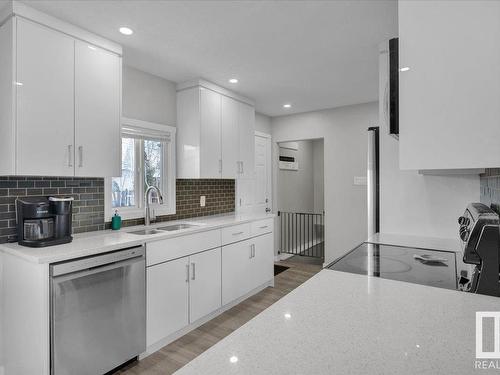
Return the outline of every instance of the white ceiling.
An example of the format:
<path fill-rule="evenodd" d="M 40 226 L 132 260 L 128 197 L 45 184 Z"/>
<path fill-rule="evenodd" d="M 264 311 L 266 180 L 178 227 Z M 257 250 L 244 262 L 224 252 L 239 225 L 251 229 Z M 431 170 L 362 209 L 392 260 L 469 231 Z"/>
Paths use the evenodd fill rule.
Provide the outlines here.
<path fill-rule="evenodd" d="M 27 0 L 27 4 L 117 42 L 124 46 L 124 63 L 176 82 L 202 77 L 254 99 L 259 112 L 274 116 L 373 101 L 378 97 L 378 43 L 397 34 L 397 1 L 162 1 L 135 1 Z M 127 25 L 136 32 L 127 38 L 118 33 L 118 28 Z M 228 83 L 229 77 L 236 77 L 240 81 L 236 86 Z M 285 103 L 291 103 L 293 108 L 286 110 L 281 106 Z"/>

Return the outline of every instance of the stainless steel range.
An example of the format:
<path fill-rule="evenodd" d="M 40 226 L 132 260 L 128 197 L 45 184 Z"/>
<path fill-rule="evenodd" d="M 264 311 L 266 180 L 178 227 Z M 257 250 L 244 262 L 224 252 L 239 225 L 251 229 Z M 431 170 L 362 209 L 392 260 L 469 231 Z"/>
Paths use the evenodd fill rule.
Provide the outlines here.
<path fill-rule="evenodd" d="M 500 296 L 500 264 L 499 260 L 500 244 L 499 217 L 493 210 L 480 203 L 471 203 L 459 219 L 459 234 L 462 245 L 462 251 L 448 251 L 402 246 L 396 246 L 392 243 L 388 244 L 365 242 L 335 261 L 325 268 L 328 269 L 408 282 L 449 289 L 456 289 L 469 292 Z"/>

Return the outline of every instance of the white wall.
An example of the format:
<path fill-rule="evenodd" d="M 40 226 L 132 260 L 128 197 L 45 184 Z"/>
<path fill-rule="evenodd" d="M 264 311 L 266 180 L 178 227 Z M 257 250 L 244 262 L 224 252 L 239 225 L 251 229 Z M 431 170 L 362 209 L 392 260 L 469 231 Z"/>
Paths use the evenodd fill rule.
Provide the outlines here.
<path fill-rule="evenodd" d="M 388 135 L 386 129 L 381 128 L 380 141 L 380 199 L 381 217 L 380 228 L 381 232 L 449 238 L 457 238 L 457 219 L 462 213 L 468 203 L 479 200 L 480 193 L 479 176 L 475 175 L 463 176 L 436 176 L 422 175 L 415 171 L 400 171 L 398 163 L 399 142 L 394 138 Z"/>
<path fill-rule="evenodd" d="M 378 102 L 369 103 L 294 115 L 272 118 L 272 130 L 273 142 L 289 141 L 324 138 L 324 176 L 325 188 L 324 193 L 326 236 L 325 262 L 330 262 L 366 239 L 367 234 L 366 219 L 367 214 L 366 187 L 353 185 L 353 176 L 366 176 L 367 158 L 367 128 L 374 125 L 378 122 Z M 275 144 L 273 153 L 274 157 L 273 164 L 276 172 L 277 166 L 277 147 Z"/>
<path fill-rule="evenodd" d="M 277 208 L 279 211 L 292 212 L 313 212 L 314 208 L 313 151 L 313 142 L 309 140 L 297 142 L 298 150 L 283 149 L 280 155 L 295 157 L 298 162 L 298 170 L 278 170 L 277 201 Z"/>
<path fill-rule="evenodd" d="M 268 134 L 271 134 L 271 117 L 256 112 L 255 115 L 255 130 L 258 131 Z"/>
<path fill-rule="evenodd" d="M 175 83 L 128 66 L 123 66 L 123 87 L 122 110 L 123 116 L 136 119 L 174 126 L 176 125 L 176 87 Z"/>
<path fill-rule="evenodd" d="M 313 209 L 315 213 L 321 213 L 324 209 L 324 139 L 313 140 L 313 175 L 314 197 L 314 205 Z"/>

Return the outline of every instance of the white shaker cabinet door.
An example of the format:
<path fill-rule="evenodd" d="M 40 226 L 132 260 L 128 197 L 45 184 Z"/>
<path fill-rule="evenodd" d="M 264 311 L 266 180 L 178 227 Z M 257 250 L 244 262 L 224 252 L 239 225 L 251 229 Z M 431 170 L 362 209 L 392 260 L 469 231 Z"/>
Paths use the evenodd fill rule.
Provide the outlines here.
<path fill-rule="evenodd" d="M 256 277 L 252 273 L 252 244 L 251 240 L 246 240 L 222 247 L 222 305 L 225 305 L 248 293 L 251 289 L 251 285 L 255 284 L 252 278 Z"/>
<path fill-rule="evenodd" d="M 222 95 L 222 119 L 221 123 L 222 139 L 222 178 L 231 179 L 235 179 L 238 173 L 239 151 L 239 139 L 238 124 L 239 102 L 231 98 Z"/>
<path fill-rule="evenodd" d="M 149 346 L 177 331 L 188 325 L 188 315 L 189 302 L 188 297 L 189 279 L 188 257 L 179 259 L 160 264 L 147 268 L 147 345 Z"/>
<path fill-rule="evenodd" d="M 272 233 L 262 235 L 253 239 L 254 249 L 253 263 L 255 278 L 255 284 L 253 287 L 255 288 L 273 279 L 274 275 L 274 238 Z"/>
<path fill-rule="evenodd" d="M 201 145 L 200 150 L 200 178 L 220 178 L 221 174 L 221 95 L 215 92 L 205 88 L 200 88 L 200 122 L 201 132 L 200 141 Z"/>
<path fill-rule="evenodd" d="M 213 312 L 221 307 L 221 248 L 217 248 L 212 250 L 200 253 L 190 256 L 190 324 L 201 318 Z"/>
<path fill-rule="evenodd" d="M 16 175 L 74 176 L 74 40 L 68 36 L 27 20 L 17 18 L 17 70 L 16 85 L 17 107 L 16 111 L 17 119 L 17 140 Z"/>
<path fill-rule="evenodd" d="M 112 53 L 80 41 L 76 41 L 75 50 L 75 176 L 107 177 L 119 176 L 121 172 L 120 110 L 121 84 L 121 57 Z"/>
<path fill-rule="evenodd" d="M 254 146 L 255 140 L 255 111 L 254 107 L 243 103 L 239 103 L 239 119 L 238 123 L 239 139 L 239 160 L 240 162 L 239 173 L 241 177 L 254 178 L 255 156 Z"/>

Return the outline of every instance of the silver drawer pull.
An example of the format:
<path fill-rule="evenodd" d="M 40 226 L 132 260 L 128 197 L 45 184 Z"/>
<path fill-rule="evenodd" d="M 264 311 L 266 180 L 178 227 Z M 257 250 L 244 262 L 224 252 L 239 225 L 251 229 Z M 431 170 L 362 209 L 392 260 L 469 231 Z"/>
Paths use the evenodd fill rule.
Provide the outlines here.
<path fill-rule="evenodd" d="M 268 227 L 266 224 L 265 226 L 261 226 L 260 229 L 264 229 L 268 228 Z"/>
<path fill-rule="evenodd" d="M 190 269 L 189 264 L 186 264 L 186 282 L 189 282 L 189 272 L 190 274 L 189 269 Z"/>
<path fill-rule="evenodd" d="M 191 280 L 195 280 L 196 276 L 196 274 L 195 263 L 191 263 L 192 269 L 192 276 Z"/>
<path fill-rule="evenodd" d="M 242 231 L 241 232 L 237 232 L 232 234 L 234 236 L 241 235 L 245 233 Z"/>

